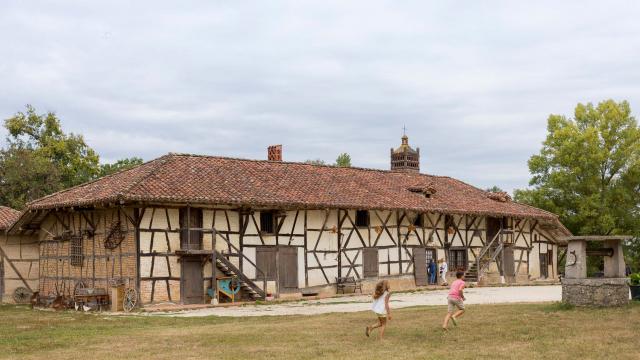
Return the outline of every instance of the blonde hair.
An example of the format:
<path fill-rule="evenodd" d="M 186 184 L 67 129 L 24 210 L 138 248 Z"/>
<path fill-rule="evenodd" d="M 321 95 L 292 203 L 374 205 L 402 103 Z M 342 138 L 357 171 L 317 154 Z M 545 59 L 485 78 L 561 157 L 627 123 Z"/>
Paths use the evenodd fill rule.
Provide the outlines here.
<path fill-rule="evenodd" d="M 373 295 L 373 299 L 377 299 L 381 297 L 384 293 L 385 291 L 389 291 L 390 289 L 389 283 L 388 280 L 380 280 L 376 285 L 375 290 Z"/>

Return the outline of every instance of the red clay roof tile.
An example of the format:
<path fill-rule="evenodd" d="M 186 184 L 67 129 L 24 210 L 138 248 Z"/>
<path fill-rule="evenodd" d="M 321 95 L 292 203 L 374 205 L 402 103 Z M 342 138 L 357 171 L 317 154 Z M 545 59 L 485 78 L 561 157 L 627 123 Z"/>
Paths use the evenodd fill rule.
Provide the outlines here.
<path fill-rule="evenodd" d="M 494 201 L 489 193 L 458 180 L 449 177 L 359 168 L 347 168 L 275 161 L 250 160 L 220 157 L 179 154 L 169 154 L 131 169 L 124 171 L 44 197 L 29 204 L 28 209 L 40 209 L 73 206 L 87 206 L 101 203 L 137 201 L 226 205 L 256 207 L 307 208 L 403 209 L 408 210 L 556 219 L 556 215 L 543 210 L 509 201 Z M 430 197 L 409 190 L 417 187 L 430 188 L 436 191 Z"/>

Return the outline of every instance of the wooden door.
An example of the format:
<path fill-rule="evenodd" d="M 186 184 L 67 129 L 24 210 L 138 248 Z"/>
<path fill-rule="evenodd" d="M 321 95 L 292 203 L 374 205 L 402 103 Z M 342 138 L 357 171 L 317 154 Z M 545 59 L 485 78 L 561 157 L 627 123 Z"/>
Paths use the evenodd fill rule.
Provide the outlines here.
<path fill-rule="evenodd" d="M 378 248 L 362 248 L 363 258 L 363 277 L 378 277 L 379 273 Z"/>
<path fill-rule="evenodd" d="M 297 247 L 280 247 L 278 250 L 278 265 L 279 287 L 280 292 L 290 292 L 298 290 L 298 264 Z"/>
<path fill-rule="evenodd" d="M 545 253 L 540 253 L 539 256 L 540 262 L 539 260 L 540 266 L 540 276 L 546 278 L 548 277 L 548 255 Z"/>
<path fill-rule="evenodd" d="M 204 302 L 204 290 L 202 262 L 199 257 L 183 257 L 181 264 L 181 296 L 183 304 L 200 304 Z"/>
<path fill-rule="evenodd" d="M 414 272 L 415 282 L 416 286 L 424 286 L 428 285 L 427 264 L 427 259 L 426 252 L 424 248 L 413 248 L 413 254 Z"/>
<path fill-rule="evenodd" d="M 503 268 L 503 272 L 505 277 L 514 277 L 515 275 L 515 269 L 514 254 L 513 249 L 511 246 L 507 246 L 503 248 L 504 259 Z"/>

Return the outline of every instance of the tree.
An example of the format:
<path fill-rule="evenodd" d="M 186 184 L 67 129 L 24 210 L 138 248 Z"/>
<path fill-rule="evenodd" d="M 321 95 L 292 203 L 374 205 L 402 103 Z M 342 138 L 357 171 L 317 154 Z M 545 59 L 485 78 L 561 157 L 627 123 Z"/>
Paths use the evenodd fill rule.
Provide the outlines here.
<path fill-rule="evenodd" d="M 26 203 L 30 201 L 62 189 L 60 175 L 53 163 L 46 158 L 41 156 L 35 156 L 33 150 L 16 147 L 0 150 L 0 204 L 19 209 L 23 207 Z"/>
<path fill-rule="evenodd" d="M 529 189 L 515 191 L 515 200 L 548 210 L 559 215 L 561 221 L 575 234 L 586 235 L 630 234 L 640 237 L 640 130 L 628 103 L 606 100 L 595 106 L 590 103 L 576 105 L 573 120 L 561 115 L 550 115 L 548 119 L 548 133 L 540 153 L 531 157 L 528 163 L 532 176 Z M 629 251 L 628 258 L 637 269 L 640 265 L 638 252 Z"/>
<path fill-rule="evenodd" d="M 20 209 L 28 202 L 57 191 L 92 180 L 98 177 L 140 164 L 142 160 L 136 157 L 120 160 L 113 164 L 99 165 L 99 155 L 86 144 L 82 136 L 71 133 L 67 134 L 63 131 L 59 119 L 54 113 L 38 114 L 32 106 L 26 105 L 26 112 L 19 112 L 4 122 L 4 126 L 8 130 L 7 147 L 0 150 L 0 204 Z"/>
<path fill-rule="evenodd" d="M 495 185 L 491 187 L 486 189 L 485 191 L 490 192 L 497 193 L 501 193 L 505 191 L 499 187 Z"/>
<path fill-rule="evenodd" d="M 71 133 L 65 134 L 62 129 L 59 120 L 53 112 L 38 115 L 32 106 L 26 105 L 26 113 L 19 112 L 5 121 L 5 126 L 9 133 L 7 140 L 10 149 L 21 149 L 32 152 L 33 157 L 49 159 L 58 171 L 63 187 L 73 186 L 91 180 L 99 174 L 99 158 L 96 152 L 85 143 L 82 136 Z"/>
<path fill-rule="evenodd" d="M 340 167 L 351 167 L 351 158 L 349 154 L 347 153 L 341 153 L 336 159 L 336 161 L 334 165 Z"/>
<path fill-rule="evenodd" d="M 313 159 L 309 159 L 305 161 L 306 164 L 317 165 L 326 165 L 326 162 L 323 160 L 319 159 L 311 160 Z"/>
<path fill-rule="evenodd" d="M 114 163 L 108 164 L 102 164 L 100 167 L 100 177 L 104 176 L 128 169 L 143 164 L 143 159 L 136 157 L 128 158 L 119 160 Z"/>

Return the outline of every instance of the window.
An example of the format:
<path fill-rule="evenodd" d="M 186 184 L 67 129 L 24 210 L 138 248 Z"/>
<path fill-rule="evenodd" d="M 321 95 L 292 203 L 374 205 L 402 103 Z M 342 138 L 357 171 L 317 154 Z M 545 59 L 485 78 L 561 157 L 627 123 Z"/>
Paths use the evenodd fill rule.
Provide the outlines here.
<path fill-rule="evenodd" d="M 260 213 L 260 230 L 262 233 L 269 234 L 275 234 L 276 225 L 275 220 L 275 216 L 274 212 L 266 211 L 264 211 Z"/>
<path fill-rule="evenodd" d="M 552 264 L 554 263 L 553 260 L 553 250 L 549 249 L 547 251 L 547 258 L 548 258 L 547 262 L 548 264 Z"/>
<path fill-rule="evenodd" d="M 369 214 L 367 210 L 357 210 L 356 213 L 355 225 L 358 227 L 368 227 L 369 225 Z"/>
<path fill-rule="evenodd" d="M 378 248 L 363 248 L 363 277 L 378 277 L 379 270 L 378 255 Z"/>
<path fill-rule="evenodd" d="M 70 262 L 72 266 L 82 266 L 83 260 L 83 239 L 81 235 L 73 235 L 70 240 Z"/>
<path fill-rule="evenodd" d="M 413 222 L 413 225 L 416 227 L 423 227 L 423 215 L 421 214 L 417 214 Z"/>
<path fill-rule="evenodd" d="M 256 247 L 256 262 L 257 268 L 261 270 L 262 272 L 256 270 L 256 279 L 261 281 L 263 273 L 267 275 L 267 280 L 276 280 L 276 247 Z"/>
<path fill-rule="evenodd" d="M 192 208 L 182 208 L 180 211 L 180 237 L 181 249 L 186 250 L 201 250 L 202 248 L 203 232 L 202 234 L 203 218 L 202 209 Z"/>
<path fill-rule="evenodd" d="M 465 249 L 450 249 L 449 252 L 449 261 L 448 266 L 451 271 L 467 271 L 467 253 Z"/>

